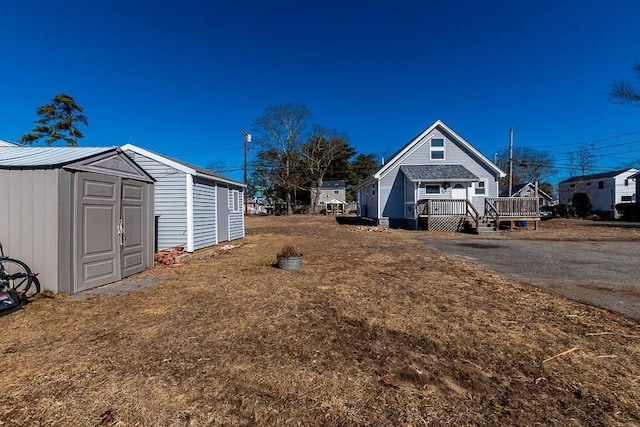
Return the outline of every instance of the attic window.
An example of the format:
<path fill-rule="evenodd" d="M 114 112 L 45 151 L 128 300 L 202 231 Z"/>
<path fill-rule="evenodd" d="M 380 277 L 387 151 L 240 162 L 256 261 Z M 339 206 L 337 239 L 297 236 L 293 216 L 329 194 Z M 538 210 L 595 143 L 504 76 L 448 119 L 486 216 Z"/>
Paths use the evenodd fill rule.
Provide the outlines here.
<path fill-rule="evenodd" d="M 430 144 L 430 158 L 433 160 L 442 160 L 445 158 L 445 154 L 444 139 L 440 138 L 432 138 Z"/>
<path fill-rule="evenodd" d="M 486 190 L 485 183 L 485 181 L 480 181 L 476 183 L 475 193 L 476 195 L 480 195 L 485 194 Z"/>

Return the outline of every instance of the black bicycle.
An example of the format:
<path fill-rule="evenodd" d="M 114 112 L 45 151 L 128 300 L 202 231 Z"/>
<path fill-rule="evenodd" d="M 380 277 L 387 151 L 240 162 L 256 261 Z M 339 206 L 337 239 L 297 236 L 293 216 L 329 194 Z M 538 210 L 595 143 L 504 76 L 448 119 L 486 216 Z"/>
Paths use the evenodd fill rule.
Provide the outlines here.
<path fill-rule="evenodd" d="M 38 273 L 33 273 L 27 264 L 19 260 L 11 258 L 5 256 L 1 242 L 0 243 L 0 314 L 4 314 L 7 312 L 20 307 L 27 303 L 29 299 L 40 292 L 40 283 L 38 277 Z"/>

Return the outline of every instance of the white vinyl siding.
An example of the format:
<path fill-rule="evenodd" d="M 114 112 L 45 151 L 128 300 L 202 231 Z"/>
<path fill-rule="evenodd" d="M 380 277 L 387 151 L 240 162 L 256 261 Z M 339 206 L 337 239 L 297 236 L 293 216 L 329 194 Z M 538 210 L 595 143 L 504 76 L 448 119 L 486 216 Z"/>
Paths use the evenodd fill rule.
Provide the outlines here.
<path fill-rule="evenodd" d="M 216 199 L 216 187 L 215 183 L 210 182 L 196 178 L 193 185 L 193 218 L 194 250 L 196 250 L 217 244 L 216 225 L 217 218 Z"/>
<path fill-rule="evenodd" d="M 239 187 L 235 189 L 230 188 L 229 195 L 229 240 L 239 239 L 244 237 L 244 212 L 243 214 L 244 197 L 243 188 Z M 234 206 L 234 197 L 236 197 L 237 203 L 239 209 L 235 212 L 231 210 Z M 233 196 L 235 192 L 236 196 Z"/>
<path fill-rule="evenodd" d="M 158 218 L 158 240 L 157 244 L 159 251 L 173 247 L 187 245 L 187 199 L 186 174 L 169 166 L 137 153 L 128 152 L 127 154 L 131 157 L 148 173 L 156 180 L 155 187 L 155 214 Z"/>

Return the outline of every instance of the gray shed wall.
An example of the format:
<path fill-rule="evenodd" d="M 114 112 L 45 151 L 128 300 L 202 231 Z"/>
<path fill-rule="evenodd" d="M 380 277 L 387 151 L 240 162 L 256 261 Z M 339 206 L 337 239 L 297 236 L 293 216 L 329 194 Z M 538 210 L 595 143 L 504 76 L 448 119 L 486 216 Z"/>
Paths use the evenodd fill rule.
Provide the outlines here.
<path fill-rule="evenodd" d="M 68 214 L 60 205 L 60 195 L 59 188 L 60 170 L 0 170 L 0 230 L 0 240 L 3 244 L 5 255 L 22 260 L 28 264 L 32 270 L 40 273 L 40 282 L 48 289 L 58 293 L 59 274 L 70 273 L 59 265 L 60 217 Z M 64 223 L 68 223 L 69 218 L 65 218 Z"/>

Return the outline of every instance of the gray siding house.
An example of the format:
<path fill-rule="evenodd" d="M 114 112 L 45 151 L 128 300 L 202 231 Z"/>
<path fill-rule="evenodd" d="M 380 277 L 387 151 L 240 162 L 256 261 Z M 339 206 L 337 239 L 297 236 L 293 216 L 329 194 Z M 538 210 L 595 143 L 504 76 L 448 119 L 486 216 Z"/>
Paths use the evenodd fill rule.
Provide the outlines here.
<path fill-rule="evenodd" d="M 153 179 L 117 147 L 103 148 L 0 146 L 0 237 L 7 255 L 25 261 L 39 277 L 43 287 L 54 292 L 73 293 L 116 281 L 153 266 Z"/>
<path fill-rule="evenodd" d="M 163 250 L 182 245 L 189 252 L 215 245 L 221 242 L 244 238 L 244 224 L 243 205 L 245 189 L 244 185 L 200 167 L 141 148 L 131 144 L 126 144 L 121 148 L 155 179 L 155 212 L 157 224 L 157 250 Z"/>
<path fill-rule="evenodd" d="M 402 147 L 375 173 L 356 187 L 356 211 L 358 216 L 369 219 L 381 225 L 396 227 L 417 228 L 420 214 L 426 202 L 456 200 L 456 204 L 442 204 L 444 217 L 444 209 L 451 209 L 450 216 L 459 216 L 464 214 L 458 210 L 474 209 L 480 217 L 484 213 L 485 199 L 498 197 L 498 180 L 506 174 L 464 139 L 439 119 Z"/>
<path fill-rule="evenodd" d="M 520 183 L 512 186 L 512 194 L 509 194 L 508 188 L 503 188 L 500 193 L 500 197 L 513 197 L 528 198 L 535 197 L 535 184 L 530 182 L 528 183 Z M 555 204 L 554 198 L 542 190 L 538 189 L 539 206 L 551 206 Z"/>

